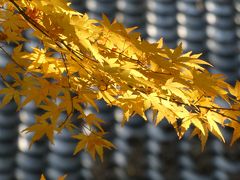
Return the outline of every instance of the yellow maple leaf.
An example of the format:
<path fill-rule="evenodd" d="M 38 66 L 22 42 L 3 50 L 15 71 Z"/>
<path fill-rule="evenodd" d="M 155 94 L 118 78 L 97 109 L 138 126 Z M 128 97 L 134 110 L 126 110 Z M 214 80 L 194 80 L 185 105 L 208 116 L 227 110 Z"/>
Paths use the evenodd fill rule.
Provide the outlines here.
<path fill-rule="evenodd" d="M 234 121 L 230 122 L 232 123 L 227 124 L 227 126 L 232 127 L 234 129 L 233 134 L 231 140 L 231 145 L 233 145 L 235 141 L 239 139 L 240 137 L 240 124 L 238 122 Z"/>
<path fill-rule="evenodd" d="M 85 149 L 89 152 L 93 159 L 94 158 L 95 160 L 96 153 L 98 154 L 102 162 L 103 160 L 103 148 L 111 149 L 111 148 L 115 147 L 112 143 L 105 139 L 103 139 L 104 132 L 92 132 L 89 134 L 85 134 L 81 133 L 77 135 L 74 135 L 73 138 L 80 140 L 75 149 L 74 154 L 75 154 L 84 149 Z"/>
<path fill-rule="evenodd" d="M 20 106 L 20 96 L 19 92 L 15 89 L 11 87 L 6 87 L 8 88 L 4 88 L 0 90 L 0 94 L 4 94 L 6 96 L 4 96 L 0 105 L 0 108 L 4 107 L 6 105 L 13 99 L 14 99 L 17 105 Z"/>
<path fill-rule="evenodd" d="M 46 180 L 46 179 L 42 173 L 40 180 Z"/>
<path fill-rule="evenodd" d="M 83 117 L 85 120 L 86 124 L 90 126 L 91 127 L 95 126 L 96 127 L 101 131 L 104 132 L 104 131 L 101 126 L 100 123 L 104 123 L 105 122 L 101 119 L 96 117 L 96 115 L 92 114 L 90 114 L 88 115 L 84 117 Z M 82 118 L 82 114 L 81 116 L 80 114 L 79 118 Z"/>
<path fill-rule="evenodd" d="M 228 89 L 230 93 L 236 97 L 238 101 L 239 99 L 240 101 L 240 81 L 237 81 L 234 88 L 229 85 Z"/>
<path fill-rule="evenodd" d="M 201 146 L 202 152 L 204 150 L 208 137 L 208 130 L 206 126 L 203 126 L 204 128 L 205 133 L 204 134 L 202 133 L 201 132 L 198 128 L 195 128 L 192 132 L 190 138 L 196 135 L 198 136 L 201 142 Z"/>
<path fill-rule="evenodd" d="M 64 176 L 60 176 L 57 180 L 65 180 L 67 176 L 68 175 L 62 175 Z M 45 176 L 42 174 L 40 178 L 40 180 L 46 180 Z"/>
<path fill-rule="evenodd" d="M 45 104 L 41 105 L 39 105 L 39 109 L 40 108 L 46 111 L 40 118 L 43 120 L 45 120 L 49 118 L 51 122 L 51 124 L 56 125 L 58 121 L 58 119 L 60 115 L 63 110 L 56 102 L 53 102 L 53 100 L 49 100 L 49 99 L 45 101 Z"/>
<path fill-rule="evenodd" d="M 54 131 L 55 127 L 51 124 L 50 125 L 47 121 L 37 120 L 36 124 L 33 125 L 23 130 L 23 132 L 30 133 L 34 133 L 33 137 L 32 137 L 30 146 L 30 148 L 32 144 L 46 135 L 48 139 L 49 139 L 52 144 L 54 139 L 53 137 L 54 133 Z"/>

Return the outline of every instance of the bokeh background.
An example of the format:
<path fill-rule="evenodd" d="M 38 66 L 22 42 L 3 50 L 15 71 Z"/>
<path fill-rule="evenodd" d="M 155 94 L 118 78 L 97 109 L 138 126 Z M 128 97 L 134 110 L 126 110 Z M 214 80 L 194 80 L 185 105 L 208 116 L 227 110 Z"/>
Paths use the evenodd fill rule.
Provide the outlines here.
<path fill-rule="evenodd" d="M 231 130 L 223 130 L 228 143 L 224 144 L 210 135 L 205 150 L 201 152 L 200 141 L 194 138 L 190 140 L 187 136 L 179 141 L 173 129 L 164 120 L 159 126 L 155 127 L 150 123 L 146 123 L 140 116 L 134 116 L 126 126 L 120 127 L 121 110 L 116 107 L 109 108 L 103 101 L 98 101 L 100 112 L 96 113 L 92 107 L 86 108 L 86 112 L 93 112 L 106 121 L 105 129 L 109 132 L 108 137 L 118 148 L 112 151 L 106 151 L 103 164 L 98 160 L 94 161 L 84 152 L 74 156 L 72 154 L 77 142 L 71 139 L 69 132 L 65 131 L 61 134 L 55 136 L 55 145 L 51 145 L 45 138 L 38 142 L 29 149 L 31 134 L 21 134 L 21 130 L 34 123 L 34 113 L 41 113 L 31 103 L 18 113 L 16 113 L 16 105 L 12 102 L 0 111 L 0 180 L 39 180 L 40 175 L 43 171 L 49 180 L 56 180 L 59 175 L 68 174 L 67 180 L 240 180 L 240 141 L 230 147 Z M 153 43 L 163 36 L 165 43 L 173 49 L 181 41 L 185 50 L 203 54 L 202 58 L 213 64 L 217 68 L 208 70 L 214 73 L 222 73 L 226 75 L 227 81 L 233 84 L 240 78 L 240 0 L 85 0 L 72 0 L 72 7 L 81 12 L 87 12 L 91 18 L 101 19 L 103 13 L 108 16 L 111 20 L 116 19 L 121 22 L 127 27 L 138 26 L 143 38 Z M 24 35 L 32 41 L 23 45 L 28 51 L 39 44 L 37 40 L 30 36 L 30 30 Z M 0 65 L 4 66 L 9 59 L 0 50 Z M 8 51 L 12 52 L 12 47 L 8 46 Z M 146 112 L 148 116 L 152 112 Z M 223 106 L 223 102 L 219 101 Z"/>

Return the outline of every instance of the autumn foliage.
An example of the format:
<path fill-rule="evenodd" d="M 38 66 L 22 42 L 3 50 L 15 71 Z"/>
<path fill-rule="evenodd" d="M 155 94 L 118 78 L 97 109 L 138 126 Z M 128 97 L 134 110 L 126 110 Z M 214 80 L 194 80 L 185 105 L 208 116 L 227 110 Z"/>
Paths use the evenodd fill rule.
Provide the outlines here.
<path fill-rule="evenodd" d="M 6 88 L 0 89 L 0 94 L 4 94 L 1 104 L 1 108 L 13 100 L 18 104 L 18 110 L 33 101 L 36 106 L 44 112 L 40 115 L 36 115 L 36 123 L 24 130 L 34 133 L 32 143 L 45 136 L 54 143 L 54 133 L 60 133 L 64 129 L 79 132 L 72 137 L 80 141 L 75 148 L 75 153 L 85 149 L 94 157 L 98 155 L 103 159 L 103 148 L 111 149 L 115 146 L 104 138 L 105 133 L 102 127 L 103 120 L 99 119 L 93 114 L 87 114 L 83 111 L 85 106 L 90 105 L 98 110 L 95 99 L 104 99 L 109 106 L 117 106 L 124 111 L 123 124 L 133 115 L 138 114 L 147 120 L 145 111 L 151 109 L 153 113 L 153 123 L 158 124 L 165 118 L 175 129 L 180 139 L 188 129 L 192 136 L 198 135 L 203 148 L 210 132 L 225 143 L 221 130 L 222 127 L 230 127 L 234 129 L 231 144 L 240 138 L 240 124 L 238 120 L 240 113 L 240 82 L 233 87 L 224 81 L 223 75 L 217 74 L 211 75 L 205 68 L 212 65 L 200 59 L 200 54 L 184 53 L 180 43 L 176 49 L 171 49 L 164 45 L 162 39 L 152 44 L 142 39 L 138 33 L 132 32 L 134 28 L 124 28 L 122 24 L 115 22 L 111 23 L 105 16 L 102 21 L 90 19 L 87 14 L 82 14 L 71 9 L 64 0 L 0 0 L 0 34 L 1 50 L 11 59 L 5 67 L 0 68 L 0 76 Z M 33 29 L 32 35 L 39 40 L 39 47 L 33 47 L 30 52 L 24 50 L 22 44 L 29 39 L 23 38 L 23 33 L 28 29 Z M 222 107 L 215 102 L 216 98 L 220 98 L 228 103 L 228 108 Z M 6 51 L 5 46 L 8 42 L 16 45 L 11 54 Z M 78 114 L 77 118 L 72 115 Z"/>

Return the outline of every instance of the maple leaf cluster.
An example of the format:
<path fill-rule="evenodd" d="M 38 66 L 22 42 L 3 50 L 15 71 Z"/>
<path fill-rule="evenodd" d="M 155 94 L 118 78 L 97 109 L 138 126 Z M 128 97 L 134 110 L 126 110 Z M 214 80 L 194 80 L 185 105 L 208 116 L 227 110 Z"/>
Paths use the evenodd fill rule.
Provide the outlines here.
<path fill-rule="evenodd" d="M 225 141 L 220 128 L 228 126 L 234 129 L 231 143 L 240 138 L 238 117 L 240 113 L 240 82 L 233 87 L 224 81 L 224 77 L 219 74 L 210 74 L 205 67 L 211 65 L 200 58 L 200 54 L 184 53 L 180 43 L 174 50 L 165 46 L 162 39 L 155 43 L 150 43 L 142 39 L 139 33 L 133 32 L 134 28 L 126 28 L 115 20 L 112 24 L 105 16 L 101 21 L 90 19 L 87 14 L 82 14 L 73 10 L 69 7 L 70 3 L 60 0 L 0 0 L 0 34 L 1 50 L 11 59 L 5 67 L 0 68 L 0 75 L 5 86 L 0 93 L 5 95 L 1 103 L 1 108 L 14 99 L 19 109 L 33 101 L 36 106 L 44 112 L 36 117 L 36 123 L 24 130 L 34 133 L 32 143 L 45 136 L 54 143 L 54 133 L 60 133 L 64 129 L 79 132 L 72 137 L 79 140 L 74 153 L 86 149 L 94 157 L 98 155 L 103 159 L 103 148 L 111 149 L 115 146 L 104 138 L 105 132 L 101 125 L 104 121 L 91 114 L 86 114 L 83 108 L 89 104 L 98 110 L 95 99 L 103 99 L 110 106 L 117 106 L 123 110 L 124 114 L 122 122 L 127 122 L 130 117 L 136 114 L 141 115 L 146 121 L 145 111 L 151 109 L 153 122 L 157 125 L 165 118 L 174 128 L 180 139 L 189 130 L 192 136 L 196 135 L 200 138 L 203 148 L 210 132 L 221 140 Z M 23 33 L 29 29 L 33 30 L 31 34 L 39 40 L 40 46 L 32 48 L 31 52 L 24 50 L 22 43 L 29 41 L 23 37 Z M 16 45 L 12 53 L 8 54 L 4 47 L 7 43 L 12 43 Z M 216 98 L 221 98 L 229 104 L 228 108 L 222 107 L 215 102 Z M 74 113 L 79 115 L 74 121 Z"/>

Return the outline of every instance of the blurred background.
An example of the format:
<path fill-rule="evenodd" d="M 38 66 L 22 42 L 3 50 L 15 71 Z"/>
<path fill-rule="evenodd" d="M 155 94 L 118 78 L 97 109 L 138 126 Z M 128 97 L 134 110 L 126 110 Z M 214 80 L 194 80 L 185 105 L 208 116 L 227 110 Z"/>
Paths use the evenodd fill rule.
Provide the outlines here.
<path fill-rule="evenodd" d="M 16 114 L 16 106 L 13 102 L 0 111 L 0 180 L 39 180 L 40 175 L 43 171 L 49 180 L 55 180 L 63 174 L 68 174 L 67 180 L 240 180 L 240 141 L 231 147 L 229 143 L 225 144 L 210 136 L 204 151 L 202 153 L 199 140 L 194 138 L 190 140 L 187 136 L 179 141 L 173 129 L 164 121 L 157 127 L 143 121 L 142 117 L 136 116 L 132 117 L 129 123 L 122 128 L 120 124 L 122 111 L 116 107 L 108 108 L 103 101 L 97 101 L 100 111 L 98 114 L 92 107 L 86 108 L 86 112 L 94 112 L 101 118 L 106 120 L 105 130 L 109 131 L 108 138 L 118 147 L 114 150 L 105 152 L 104 162 L 94 161 L 84 152 L 74 156 L 72 154 L 77 142 L 70 138 L 71 134 L 66 131 L 59 135 L 55 135 L 55 145 L 52 145 L 44 139 L 36 143 L 29 149 L 31 134 L 20 134 L 21 130 L 34 123 L 34 114 L 40 112 L 32 104 L 28 104 L 25 108 Z M 138 26 L 138 31 L 146 39 L 153 43 L 163 36 L 165 43 L 173 49 L 179 42 L 183 42 L 184 50 L 203 54 L 202 58 L 213 64 L 217 68 L 209 70 L 213 73 L 222 73 L 226 75 L 227 81 L 233 84 L 240 76 L 240 0 L 85 0 L 72 0 L 72 7 L 81 12 L 87 12 L 91 18 L 101 19 L 103 13 L 108 16 L 111 20 L 116 19 L 121 22 L 127 27 Z M 24 48 L 30 51 L 32 47 L 37 46 L 38 41 L 30 36 L 30 31 L 24 35 L 32 41 L 24 44 Z M 8 59 L 0 50 L 1 66 L 5 65 Z M 231 130 L 223 130 L 228 143 L 231 136 Z M 11 52 L 13 47 L 9 46 L 7 51 Z M 152 112 L 146 112 L 148 116 Z M 219 101 L 223 106 L 223 102 Z"/>

